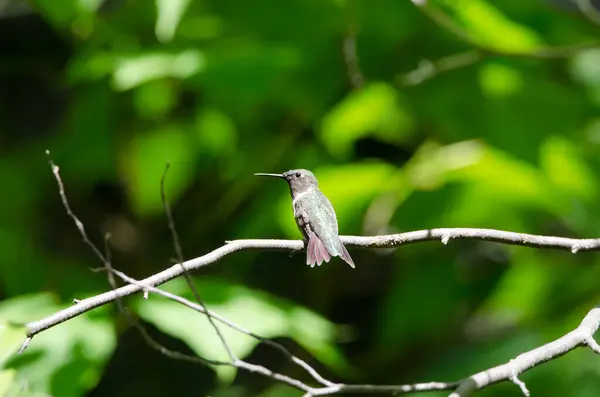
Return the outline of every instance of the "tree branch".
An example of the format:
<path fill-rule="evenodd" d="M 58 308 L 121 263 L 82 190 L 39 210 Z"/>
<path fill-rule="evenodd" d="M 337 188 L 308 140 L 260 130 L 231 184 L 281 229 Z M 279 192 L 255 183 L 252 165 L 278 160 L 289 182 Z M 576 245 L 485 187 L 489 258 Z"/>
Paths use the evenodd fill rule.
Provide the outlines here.
<path fill-rule="evenodd" d="M 520 355 L 507 363 L 475 374 L 458 382 L 436 382 L 402 385 L 359 385 L 337 384 L 322 377 L 314 368 L 292 354 L 281 345 L 259 336 L 208 310 L 200 298 L 187 272 L 217 261 L 231 253 L 247 249 L 283 249 L 295 251 L 303 249 L 304 242 L 296 240 L 241 240 L 233 241 L 203 256 L 184 262 L 181 247 L 170 208 L 166 200 L 164 184 L 167 167 L 161 181 L 161 196 L 179 263 L 157 274 L 140 281 L 131 278 L 113 268 L 107 243 L 108 235 L 104 241 L 106 254 L 102 253 L 88 238 L 83 224 L 72 211 L 68 203 L 59 171 L 47 152 L 52 171 L 58 183 L 60 196 L 68 215 L 72 218 L 84 241 L 104 264 L 112 291 L 79 301 L 73 306 L 40 320 L 26 324 L 27 336 L 19 351 L 23 352 L 36 334 L 94 308 L 116 300 L 121 310 L 128 314 L 120 302 L 121 298 L 139 291 L 153 292 L 173 300 L 207 316 L 231 359 L 227 362 L 208 360 L 171 351 L 154 341 L 142 326 L 137 325 L 150 346 L 171 358 L 202 364 L 227 365 L 260 374 L 303 391 L 305 397 L 322 396 L 343 393 L 400 393 L 426 391 L 455 390 L 449 397 L 465 397 L 480 389 L 501 381 L 510 380 L 518 386 L 525 395 L 529 397 L 529 392 L 524 382 L 518 379 L 518 375 L 535 366 L 562 355 L 584 344 L 600 355 L 600 347 L 593 337 L 600 325 L 600 306 L 592 309 L 577 328 L 555 341 Z M 600 239 L 577 239 L 534 235 L 487 229 L 456 228 L 424 230 L 384 236 L 342 236 L 342 240 L 347 246 L 377 248 L 392 248 L 400 245 L 425 241 L 439 240 L 446 245 L 452 239 L 473 239 L 539 248 L 568 249 L 573 253 L 600 249 Z M 216 324 L 215 320 L 271 346 L 282 352 L 287 358 L 307 371 L 321 386 L 313 387 L 301 381 L 280 373 L 274 372 L 264 366 L 252 364 L 239 359 L 231 350 Z M 154 287 L 183 274 L 199 303 L 194 302 Z M 113 274 L 130 284 L 117 289 Z"/>
<path fill-rule="evenodd" d="M 461 381 L 457 389 L 449 397 L 466 397 L 478 390 L 502 381 L 510 380 L 519 386 L 526 397 L 530 395 L 524 383 L 517 378 L 518 375 L 542 363 L 563 355 L 580 346 L 589 346 L 595 353 L 600 354 L 600 347 L 593 337 L 600 326 L 600 305 L 590 310 L 577 328 L 552 342 L 522 354 L 504 364 L 475 374 Z"/>
<path fill-rule="evenodd" d="M 577 239 L 561 237 L 543 236 L 488 229 L 458 228 L 440 228 L 389 235 L 379 236 L 341 236 L 342 243 L 350 247 L 377 248 L 391 248 L 413 243 L 438 240 L 445 244 L 454 239 L 461 239 L 480 240 L 520 246 L 569 250 L 573 253 L 600 250 L 600 239 Z M 303 249 L 304 243 L 300 240 L 256 239 L 231 241 L 207 254 L 172 266 L 165 270 L 140 281 L 144 286 L 154 286 L 162 284 L 181 275 L 186 271 L 192 271 L 216 262 L 228 255 L 239 251 L 250 250 L 278 250 L 299 251 Z M 114 301 L 119 298 L 133 294 L 143 289 L 141 286 L 131 284 L 80 301 L 76 304 L 42 319 L 26 324 L 28 338 L 88 311 Z"/>
<path fill-rule="evenodd" d="M 461 41 L 470 46 L 471 50 L 447 56 L 434 61 L 428 60 L 421 61 L 417 68 L 399 77 L 399 83 L 403 86 L 411 86 L 416 85 L 444 73 L 475 64 L 487 58 L 496 57 L 501 57 L 544 60 L 568 58 L 584 50 L 600 48 L 600 42 L 593 42 L 563 46 L 547 47 L 540 47 L 530 51 L 512 51 L 488 46 L 475 40 L 470 34 L 436 6 L 432 5 L 430 0 L 412 0 L 413 5 L 424 15 L 439 27 L 449 32 Z M 586 17 L 596 23 L 600 24 L 600 13 L 594 8 L 590 0 L 575 0 Z"/>

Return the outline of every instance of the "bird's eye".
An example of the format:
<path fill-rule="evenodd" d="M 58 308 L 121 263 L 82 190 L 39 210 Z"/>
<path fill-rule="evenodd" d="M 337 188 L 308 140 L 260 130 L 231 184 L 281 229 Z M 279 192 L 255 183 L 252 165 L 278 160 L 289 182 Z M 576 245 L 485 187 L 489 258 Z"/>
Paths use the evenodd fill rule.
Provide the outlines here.
<path fill-rule="evenodd" d="M 296 177 L 298 177 L 298 178 L 302 176 L 301 173 L 296 173 Z"/>

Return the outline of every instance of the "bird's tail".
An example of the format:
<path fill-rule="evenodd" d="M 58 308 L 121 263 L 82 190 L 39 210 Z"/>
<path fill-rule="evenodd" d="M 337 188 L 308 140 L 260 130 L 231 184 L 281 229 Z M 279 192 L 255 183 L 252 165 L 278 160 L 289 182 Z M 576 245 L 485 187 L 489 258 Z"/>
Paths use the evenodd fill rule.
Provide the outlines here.
<path fill-rule="evenodd" d="M 355 268 L 355 265 L 349 253 L 340 239 L 339 241 L 339 245 L 341 248 L 341 254 L 339 255 L 340 257 L 341 258 L 353 268 Z"/>
<path fill-rule="evenodd" d="M 325 247 L 323 243 L 315 234 L 311 234 L 308 241 L 307 250 L 307 259 L 306 263 L 312 267 L 316 264 L 320 266 L 323 261 L 328 262 L 331 258 L 331 256 Z"/>

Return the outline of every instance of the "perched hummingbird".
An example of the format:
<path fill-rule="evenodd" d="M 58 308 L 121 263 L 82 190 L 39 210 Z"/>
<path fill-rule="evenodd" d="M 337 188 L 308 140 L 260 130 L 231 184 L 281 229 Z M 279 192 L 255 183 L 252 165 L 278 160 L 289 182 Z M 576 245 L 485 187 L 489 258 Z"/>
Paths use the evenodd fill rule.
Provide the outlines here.
<path fill-rule="evenodd" d="M 288 182 L 291 194 L 295 220 L 307 245 L 307 259 L 306 263 L 312 267 L 316 264 L 320 266 L 323 261 L 328 262 L 332 256 L 338 256 L 354 268 L 354 262 L 338 236 L 338 226 L 335 212 L 332 205 L 325 195 L 319 190 L 317 180 L 312 172 L 302 169 L 288 171 L 282 174 L 257 173 L 253 175 L 275 177 L 284 179 Z"/>

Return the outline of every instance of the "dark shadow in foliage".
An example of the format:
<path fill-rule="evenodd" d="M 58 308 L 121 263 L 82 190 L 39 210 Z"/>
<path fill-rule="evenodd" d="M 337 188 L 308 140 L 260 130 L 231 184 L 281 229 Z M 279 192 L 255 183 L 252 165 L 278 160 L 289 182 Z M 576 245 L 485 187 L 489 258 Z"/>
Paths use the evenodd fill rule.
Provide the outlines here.
<path fill-rule="evenodd" d="M 119 337 L 117 347 L 105 370 L 103 377 L 95 389 L 88 393 L 88 397 L 112 396 L 117 397 L 143 396 L 147 397 L 170 396 L 202 396 L 211 395 L 217 383 L 215 373 L 211 368 L 190 363 L 167 358 L 148 346 L 135 328 L 130 328 Z M 193 351 L 181 341 L 173 338 L 162 333 L 150 324 L 144 322 L 144 326 L 152 338 L 167 348 L 176 351 L 186 354 L 194 355 Z"/>

